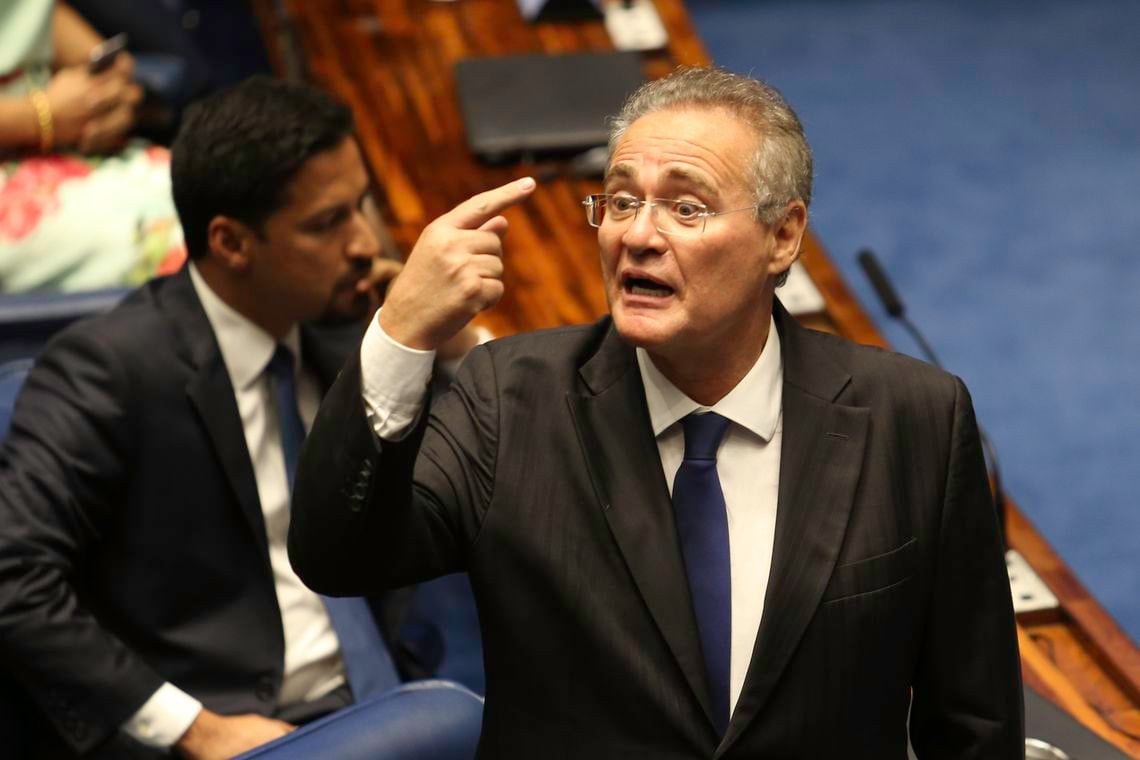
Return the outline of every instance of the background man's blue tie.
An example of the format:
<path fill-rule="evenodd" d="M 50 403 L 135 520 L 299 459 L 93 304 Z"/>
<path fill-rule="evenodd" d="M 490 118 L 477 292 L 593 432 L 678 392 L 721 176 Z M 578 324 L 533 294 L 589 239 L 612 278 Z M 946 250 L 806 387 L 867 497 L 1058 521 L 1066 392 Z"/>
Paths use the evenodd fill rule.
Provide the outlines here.
<path fill-rule="evenodd" d="M 341 652 L 354 698 L 359 701 L 399 685 L 398 675 L 366 601 L 359 597 L 336 598 L 321 596 L 340 643 Z M 287 347 L 279 344 L 267 367 L 270 376 L 281 428 L 281 439 L 290 493 L 292 492 L 296 467 L 305 432 L 297 401 L 293 355 Z"/>
<path fill-rule="evenodd" d="M 672 495 L 673 507 L 703 652 L 709 689 L 718 730 L 723 735 L 727 728 L 729 717 L 731 642 L 731 581 L 730 552 L 726 506 L 716 467 L 717 450 L 729 423 L 726 418 L 711 412 L 703 414 L 690 414 L 682 420 L 684 435 L 684 457 L 675 477 Z"/>

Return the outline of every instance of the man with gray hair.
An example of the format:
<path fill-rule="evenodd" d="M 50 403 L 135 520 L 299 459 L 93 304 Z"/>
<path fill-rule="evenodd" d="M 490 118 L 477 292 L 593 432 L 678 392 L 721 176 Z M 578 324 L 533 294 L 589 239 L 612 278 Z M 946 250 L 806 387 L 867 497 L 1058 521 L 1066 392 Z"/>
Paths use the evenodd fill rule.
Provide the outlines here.
<path fill-rule="evenodd" d="M 500 339 L 472 352 L 450 393 L 421 415 L 433 349 L 501 296 L 503 210 L 531 194 L 535 183 L 527 178 L 474 197 L 428 225 L 362 344 L 322 406 L 300 463 L 289 543 L 297 574 L 322 594 L 359 594 L 461 570 L 469 572 L 479 607 L 488 687 L 480 757 L 653 758 L 906 758 L 908 734 L 920 758 L 1021 758 L 1023 753 L 1020 675 L 1010 595 L 971 402 L 960 380 L 919 362 L 800 328 L 773 294 L 801 250 L 811 194 L 811 157 L 799 120 L 777 92 L 759 81 L 698 67 L 643 86 L 616 117 L 603 191 L 584 200 L 587 220 L 597 231 L 610 314 L 595 324 Z"/>

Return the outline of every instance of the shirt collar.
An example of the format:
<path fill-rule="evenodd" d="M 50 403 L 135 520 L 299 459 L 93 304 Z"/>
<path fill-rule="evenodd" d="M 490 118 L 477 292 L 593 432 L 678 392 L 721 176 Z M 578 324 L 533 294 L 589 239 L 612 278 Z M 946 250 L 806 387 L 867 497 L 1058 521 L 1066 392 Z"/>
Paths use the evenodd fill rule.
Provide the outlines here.
<path fill-rule="evenodd" d="M 713 411 L 756 434 L 765 441 L 770 441 L 776 430 L 782 406 L 783 366 L 779 335 L 773 318 L 770 322 L 766 344 L 753 366 L 733 389 L 712 407 L 703 406 L 688 397 L 660 372 L 644 349 L 636 348 L 636 354 L 654 435 L 658 436 L 682 418 L 695 411 Z"/>
<path fill-rule="evenodd" d="M 193 261 L 189 263 L 192 282 L 215 336 L 234 390 L 238 392 L 245 390 L 261 376 L 279 343 L 267 332 L 234 309 L 212 290 L 198 271 Z M 293 353 L 295 367 L 299 359 L 300 338 L 298 328 L 294 326 L 281 341 Z"/>

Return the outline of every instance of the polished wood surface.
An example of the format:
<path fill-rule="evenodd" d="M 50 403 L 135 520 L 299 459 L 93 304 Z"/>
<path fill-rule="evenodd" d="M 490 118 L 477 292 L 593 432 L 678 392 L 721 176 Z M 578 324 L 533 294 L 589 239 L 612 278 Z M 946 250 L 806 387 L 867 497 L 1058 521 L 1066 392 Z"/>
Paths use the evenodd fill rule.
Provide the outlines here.
<path fill-rule="evenodd" d="M 461 58 L 505 53 L 558 52 L 613 49 L 601 23 L 525 24 L 513 2 L 501 0 L 464 0 L 452 4 L 419 0 L 355 0 L 351 2 L 295 2 L 288 6 L 302 43 L 312 78 L 328 86 L 355 109 L 363 148 L 380 187 L 384 214 L 397 247 L 406 254 L 425 224 L 467 196 L 530 173 L 541 180 L 541 186 L 528 205 L 508 212 L 506 295 L 499 306 L 481 320 L 498 334 L 594 320 L 606 311 L 597 262 L 595 235 L 586 223 L 581 199 L 599 189 L 596 182 L 562 176 L 565 164 L 555 163 L 492 167 L 481 164 L 466 148 L 462 121 L 458 111 L 452 67 Z M 663 76 L 678 62 L 696 64 L 707 58 L 689 25 L 682 5 L 675 1 L 659 3 L 666 24 L 686 32 L 674 35 L 670 52 L 647 57 L 646 76 Z"/>
<path fill-rule="evenodd" d="M 605 312 L 594 234 L 585 221 L 580 199 L 598 190 L 597 182 L 569 177 L 560 162 L 491 167 L 479 163 L 466 148 L 452 72 L 453 63 L 464 57 L 546 51 L 550 53 L 612 49 L 601 22 L 526 24 L 513 0 L 295 0 L 284 3 L 287 32 L 294 32 L 310 76 L 351 105 L 357 114 L 359 138 L 378 186 L 378 195 L 396 255 L 406 255 L 425 224 L 470 195 L 530 173 L 541 181 L 531 202 L 506 212 L 511 226 L 506 245 L 506 295 L 500 305 L 481 318 L 498 335 L 593 320 Z M 1140 758 L 1140 653 L 1014 505 L 1009 506 L 1007 531 L 1010 545 L 1022 553 L 1062 602 L 1060 611 L 1018 620 L 1025 680 L 1131 756 Z M 826 300 L 826 311 L 802 319 L 810 326 L 835 332 L 862 343 L 886 346 L 885 340 L 846 286 L 817 238 L 809 235 L 802 262 Z M 645 56 L 646 76 L 661 76 L 679 64 L 698 65 L 709 61 L 680 0 L 655 0 L 670 35 L 669 50 Z M 288 65 L 290 34 L 283 34 L 271 0 L 254 0 L 281 71 L 300 68 Z"/>

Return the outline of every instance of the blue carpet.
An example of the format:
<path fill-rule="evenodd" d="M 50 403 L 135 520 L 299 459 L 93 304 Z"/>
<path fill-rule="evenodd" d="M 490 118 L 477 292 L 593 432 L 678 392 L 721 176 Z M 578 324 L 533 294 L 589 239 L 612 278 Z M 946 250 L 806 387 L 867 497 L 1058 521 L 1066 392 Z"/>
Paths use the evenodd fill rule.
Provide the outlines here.
<path fill-rule="evenodd" d="M 689 11 L 714 60 L 732 70 L 753 73 L 780 88 L 802 117 L 815 152 L 817 192 L 811 215 L 814 229 L 870 314 L 883 314 L 853 261 L 856 249 L 868 245 L 878 253 L 943 362 L 969 384 L 978 415 L 998 446 L 1007 488 L 1033 522 L 1135 640 L 1140 640 L 1140 524 L 1136 482 L 1140 461 L 1140 256 L 1140 4 L 1133 0 L 904 2 L 689 0 Z M 918 355 L 907 333 L 883 316 L 878 323 L 894 347 Z"/>

